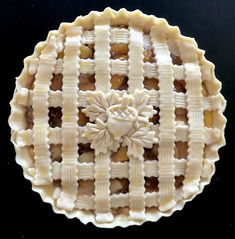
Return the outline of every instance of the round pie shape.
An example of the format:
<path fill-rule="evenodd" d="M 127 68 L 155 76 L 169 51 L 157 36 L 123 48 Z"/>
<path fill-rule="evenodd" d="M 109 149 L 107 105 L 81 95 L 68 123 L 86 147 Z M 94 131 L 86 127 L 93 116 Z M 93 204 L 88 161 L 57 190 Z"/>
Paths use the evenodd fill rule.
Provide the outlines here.
<path fill-rule="evenodd" d="M 63 213 L 69 218 L 78 217 L 84 224 L 91 222 L 99 227 L 107 227 L 139 225 L 146 221 L 156 221 L 162 216 L 169 216 L 175 211 L 183 208 L 185 202 L 192 200 L 210 181 L 215 171 L 215 161 L 219 160 L 218 149 L 225 144 L 224 131 L 226 120 L 223 114 L 226 102 L 220 92 L 221 84 L 215 77 L 213 64 L 205 59 L 203 50 L 198 49 L 195 40 L 181 35 L 178 27 L 169 26 L 165 19 L 146 15 L 138 10 L 130 12 L 123 8 L 118 11 L 107 8 L 102 12 L 92 11 L 89 15 L 79 17 L 72 23 L 62 23 L 58 30 L 49 32 L 47 41 L 38 43 L 32 56 L 25 58 L 23 71 L 16 80 L 16 87 L 11 104 L 11 113 L 9 121 L 12 131 L 12 139 L 16 152 L 16 162 L 22 166 L 25 177 L 31 181 L 33 190 L 39 193 L 44 201 L 50 203 L 56 213 Z"/>

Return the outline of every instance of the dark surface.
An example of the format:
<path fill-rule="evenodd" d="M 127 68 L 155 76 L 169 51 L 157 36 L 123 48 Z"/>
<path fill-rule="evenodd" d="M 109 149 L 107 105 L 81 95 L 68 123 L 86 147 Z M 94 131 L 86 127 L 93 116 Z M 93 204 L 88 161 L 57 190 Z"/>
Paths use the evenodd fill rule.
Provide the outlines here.
<path fill-rule="evenodd" d="M 226 0 L 206 1 L 126 1 L 90 1 L 86 0 L 72 1 L 14 1 L 6 1 L 0 0 L 1 46 L 1 59 L 3 63 L 1 81 L 6 86 L 2 86 L 0 106 L 2 118 L 1 123 L 3 134 L 1 133 L 2 156 L 0 162 L 1 188 L 1 235 L 5 229 L 9 236 L 2 238 L 9 238 L 11 234 L 15 238 L 34 238 L 34 236 L 50 234 L 55 236 L 67 233 L 71 236 L 78 238 L 95 232 L 97 236 L 107 235 L 111 237 L 116 236 L 120 237 L 144 232 L 155 237 L 173 232 L 177 236 L 203 234 L 202 229 L 209 233 L 232 232 L 234 237 L 235 192 L 234 179 L 234 145 L 235 129 L 234 125 L 235 113 L 235 66 L 234 62 L 235 54 L 235 33 L 234 29 L 235 19 L 235 2 Z M 179 26 L 183 35 L 194 37 L 198 43 L 199 47 L 206 50 L 206 57 L 216 65 L 216 74 L 223 84 L 222 92 L 228 101 L 225 114 L 228 119 L 226 131 L 227 146 L 220 150 L 221 160 L 216 163 L 217 170 L 210 185 L 206 187 L 203 193 L 195 198 L 192 202 L 188 203 L 182 211 L 174 213 L 170 218 L 163 218 L 156 223 L 146 223 L 140 227 L 130 227 L 126 229 L 117 228 L 112 230 L 98 229 L 90 224 L 85 226 L 76 219 L 68 220 L 62 215 L 54 214 L 50 205 L 42 202 L 39 195 L 31 190 L 30 182 L 24 179 L 21 167 L 15 163 L 13 146 L 10 142 L 10 131 L 7 122 L 10 110 L 8 103 L 12 96 L 15 82 L 14 78 L 19 75 L 23 67 L 23 59 L 32 53 L 37 42 L 45 39 L 49 30 L 58 28 L 60 22 L 66 21 L 71 22 L 79 15 L 86 15 L 92 10 L 103 10 L 107 5 L 117 9 L 124 7 L 131 11 L 138 8 L 147 14 L 153 14 L 157 16 L 166 18 L 170 24 Z M 190 228 L 190 234 L 184 231 Z"/>

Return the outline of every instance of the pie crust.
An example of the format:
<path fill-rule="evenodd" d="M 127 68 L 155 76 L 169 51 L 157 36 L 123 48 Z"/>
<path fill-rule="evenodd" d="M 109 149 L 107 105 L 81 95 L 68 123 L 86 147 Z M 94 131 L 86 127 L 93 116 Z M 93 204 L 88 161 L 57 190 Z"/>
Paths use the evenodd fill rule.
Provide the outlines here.
<path fill-rule="evenodd" d="M 9 122 L 12 132 L 11 138 L 16 151 L 16 162 L 23 167 L 24 176 L 32 182 L 32 188 L 41 195 L 42 200 L 51 204 L 55 212 L 64 214 L 69 218 L 79 218 L 84 224 L 91 222 L 99 227 L 107 227 L 139 225 L 146 221 L 156 221 L 163 216 L 170 216 L 174 211 L 182 209 L 185 203 L 193 199 L 210 181 L 215 171 L 215 163 L 219 158 L 218 149 L 225 144 L 224 131 L 226 120 L 223 114 L 226 102 L 220 92 L 221 84 L 215 77 L 213 64 L 205 59 L 203 50 L 198 49 L 196 40 L 181 35 L 178 27 L 169 26 L 165 19 L 146 15 L 138 10 L 130 12 L 123 8 L 118 11 L 107 8 L 102 12 L 92 11 L 89 15 L 79 17 L 72 23 L 62 23 L 58 30 L 50 31 L 46 41 L 38 43 L 32 56 L 25 58 L 23 71 L 16 80 L 16 87 L 12 101 Z"/>

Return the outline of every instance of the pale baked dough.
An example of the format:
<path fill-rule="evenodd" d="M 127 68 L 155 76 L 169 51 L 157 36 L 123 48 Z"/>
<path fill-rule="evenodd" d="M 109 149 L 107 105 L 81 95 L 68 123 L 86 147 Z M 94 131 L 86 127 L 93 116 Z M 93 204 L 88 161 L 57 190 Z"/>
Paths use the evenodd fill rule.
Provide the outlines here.
<path fill-rule="evenodd" d="M 12 129 L 12 139 L 16 152 L 16 160 L 23 168 L 24 176 L 31 181 L 33 190 L 39 193 L 44 201 L 50 203 L 56 213 L 63 213 L 69 218 L 77 217 L 84 223 L 92 222 L 99 227 L 107 227 L 139 225 L 146 221 L 156 221 L 162 216 L 169 216 L 175 211 L 183 208 L 185 202 L 192 200 L 210 181 L 215 171 L 214 163 L 219 159 L 218 149 L 225 144 L 224 131 L 226 120 L 223 114 L 226 102 L 220 92 L 221 84 L 215 77 L 213 64 L 205 59 L 203 50 L 198 49 L 196 42 L 192 39 L 181 35 L 178 27 L 169 26 L 165 19 L 148 16 L 138 10 L 130 12 L 124 9 L 117 11 L 107 8 L 102 12 L 92 12 L 86 16 L 80 16 L 72 23 L 62 23 L 58 30 L 49 32 L 47 41 L 38 43 L 32 56 L 25 58 L 23 71 L 16 81 L 16 88 L 11 104 L 11 112 L 9 123 Z M 129 178 L 129 193 L 110 194 L 110 179 Z M 128 44 L 129 51 L 127 60 L 110 59 L 110 44 Z M 48 107 L 62 107 L 62 127 L 50 128 L 48 122 Z M 78 85 L 79 74 L 95 74 L 95 91 L 80 91 Z M 91 148 L 95 148 L 95 157 L 88 162 L 79 162 L 78 143 L 91 143 Z M 128 89 L 123 91 L 111 90 L 111 76 L 115 74 L 128 76 Z M 111 153 L 121 146 L 128 146 L 127 153 L 129 161 L 111 162 Z M 79 59 L 80 47 L 84 44 L 95 44 L 94 59 Z M 53 74 L 63 74 L 63 90 L 51 91 L 50 86 Z M 158 160 L 144 161 L 144 148 L 151 148 L 158 143 Z M 80 189 L 78 194 L 79 180 L 88 180 L 87 185 L 94 182 L 95 194 L 82 194 Z M 51 161 L 50 144 L 61 145 L 62 162 Z M 153 192 L 145 192 L 145 177 L 154 177 L 158 179 L 158 190 Z M 181 154 L 174 148 L 177 141 L 188 142 L 188 158 L 177 158 Z M 144 90 L 144 77 L 158 79 L 159 90 Z M 34 122 L 33 129 L 26 129 L 25 111 L 27 106 L 32 106 Z M 144 62 L 144 45 L 153 47 L 156 63 Z M 82 127 L 77 124 L 79 107 L 84 107 L 83 111 L 91 122 Z M 188 124 L 175 117 L 175 109 L 187 109 Z M 182 80 L 186 82 L 186 93 L 174 91 L 174 80 Z M 154 125 L 148 121 L 156 112 L 153 107 L 160 108 L 160 124 Z M 175 188 L 175 177 L 183 175 L 183 187 Z M 181 57 L 182 65 L 172 64 L 171 54 Z M 27 87 L 31 78 L 35 77 L 34 88 Z M 120 181 L 114 181 L 112 188 L 120 188 Z M 53 181 L 60 180 L 62 187 L 57 186 Z M 64 57 L 58 57 L 63 52 Z M 85 154 L 82 160 L 90 154 Z M 34 146 L 33 154 L 31 145 Z M 80 183 L 86 185 L 85 181 Z"/>

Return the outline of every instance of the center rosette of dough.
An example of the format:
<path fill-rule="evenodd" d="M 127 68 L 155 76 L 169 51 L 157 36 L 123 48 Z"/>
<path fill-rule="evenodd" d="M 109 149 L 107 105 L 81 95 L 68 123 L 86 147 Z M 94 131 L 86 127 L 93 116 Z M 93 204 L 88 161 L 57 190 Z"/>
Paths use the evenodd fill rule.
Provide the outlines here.
<path fill-rule="evenodd" d="M 113 105 L 107 109 L 107 117 L 108 115 L 107 126 L 109 131 L 113 136 L 115 140 L 118 140 L 123 136 L 128 133 L 131 128 L 132 128 L 134 123 L 136 122 L 138 117 L 138 113 L 135 108 L 132 107 L 127 105 Z"/>

